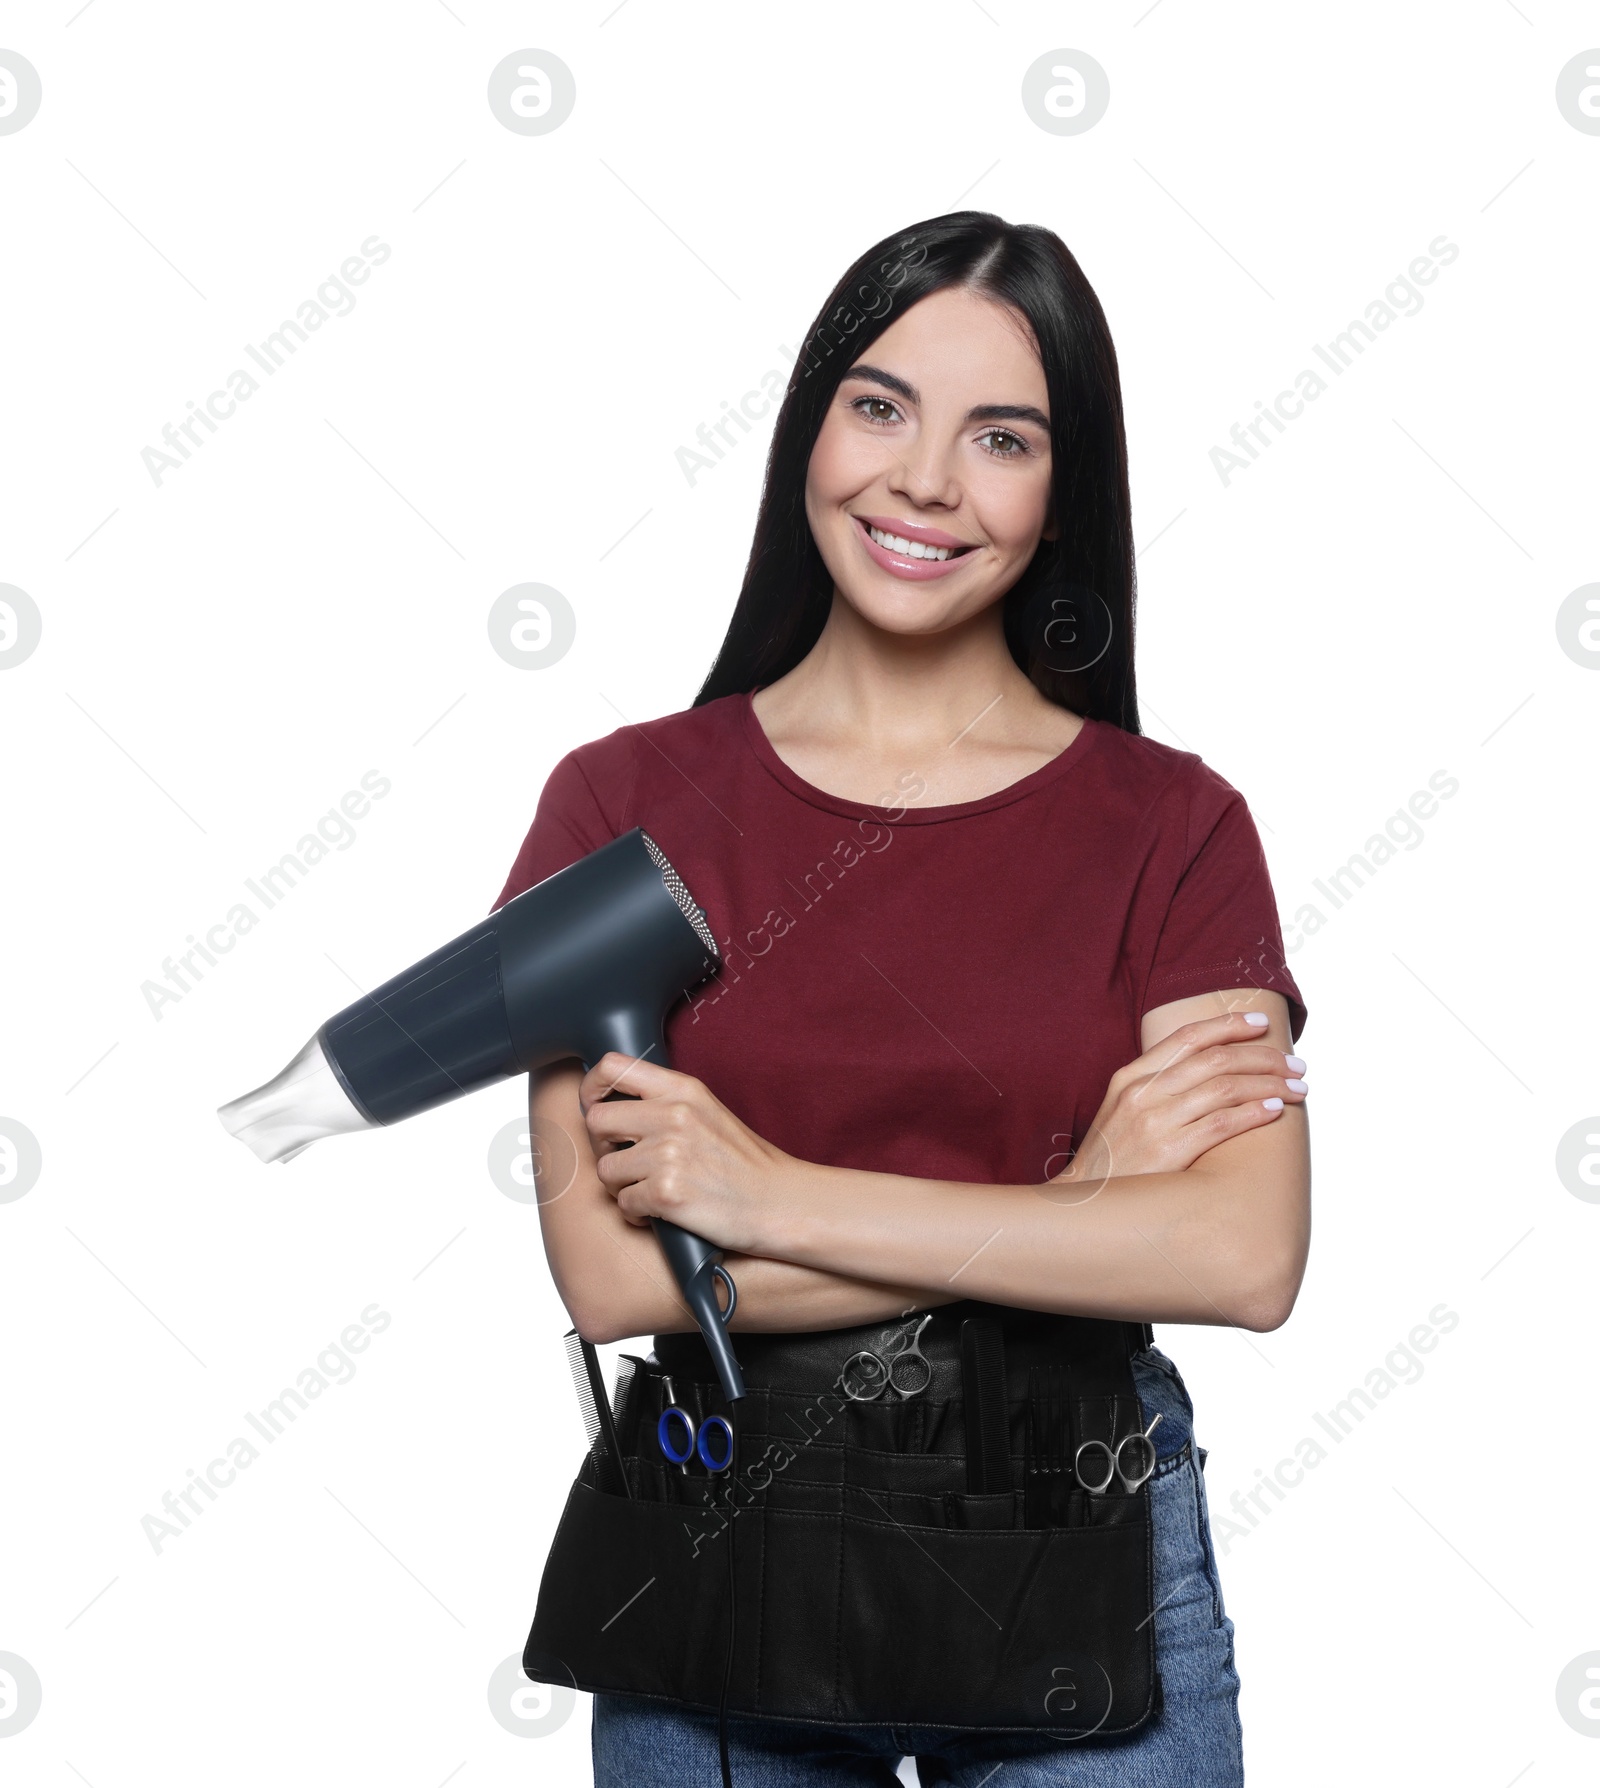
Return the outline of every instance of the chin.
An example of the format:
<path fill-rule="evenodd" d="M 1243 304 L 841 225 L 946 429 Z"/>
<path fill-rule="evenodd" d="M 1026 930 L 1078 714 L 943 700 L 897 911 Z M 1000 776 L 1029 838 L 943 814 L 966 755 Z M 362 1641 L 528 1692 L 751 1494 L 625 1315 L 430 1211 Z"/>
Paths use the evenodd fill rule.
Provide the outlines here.
<path fill-rule="evenodd" d="M 904 595 L 897 591 L 886 594 L 876 591 L 859 594 L 839 583 L 839 588 L 845 599 L 860 617 L 874 627 L 886 633 L 905 636 L 933 635 L 942 632 L 981 611 L 988 603 L 953 602 L 925 587 L 910 586 Z"/>

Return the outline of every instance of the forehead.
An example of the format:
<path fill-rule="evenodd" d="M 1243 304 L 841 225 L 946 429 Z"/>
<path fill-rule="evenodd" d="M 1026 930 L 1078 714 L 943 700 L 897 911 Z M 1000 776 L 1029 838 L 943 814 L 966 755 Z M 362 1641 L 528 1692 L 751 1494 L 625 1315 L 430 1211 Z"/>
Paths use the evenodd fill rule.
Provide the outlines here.
<path fill-rule="evenodd" d="M 981 399 L 1030 399 L 1042 405 L 1047 385 L 1031 326 L 1017 310 L 963 288 L 944 288 L 918 301 L 901 313 L 863 353 L 862 358 L 906 377 L 928 396 L 936 389 Z"/>

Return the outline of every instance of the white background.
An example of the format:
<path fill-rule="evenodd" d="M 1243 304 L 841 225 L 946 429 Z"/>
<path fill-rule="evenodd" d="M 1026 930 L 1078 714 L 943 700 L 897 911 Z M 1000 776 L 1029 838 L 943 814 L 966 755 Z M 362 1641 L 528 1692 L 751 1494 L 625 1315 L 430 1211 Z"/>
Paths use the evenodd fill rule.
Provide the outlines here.
<path fill-rule="evenodd" d="M 551 764 L 579 742 L 689 704 L 727 623 L 751 534 L 769 422 L 690 485 L 674 453 L 791 354 L 842 269 L 897 226 L 971 204 L 1060 232 L 1103 300 L 1122 364 L 1140 561 L 1139 672 L 1145 730 L 1200 754 L 1251 801 L 1290 936 L 1307 901 L 1328 918 L 1289 957 L 1307 997 L 1316 1223 L 1310 1271 L 1291 1323 L 1274 1334 L 1163 1328 L 1198 1403 L 1253 1782 L 1587 1783 L 1600 1749 L 1560 1717 L 1557 1676 L 1600 1643 L 1592 1341 L 1600 1207 L 1558 1177 L 1557 1142 L 1599 1109 L 1592 1021 L 1596 672 L 1560 649 L 1557 608 L 1595 577 L 1595 210 L 1600 144 L 1557 111 L 1557 72 L 1600 39 L 1594 8 L 1572 4 L 931 4 L 525 6 L 472 0 L 246 7 L 71 0 L 7 8 L 0 40 L 40 71 L 44 104 L 0 149 L 5 426 L 0 571 L 43 615 L 39 649 L 0 677 L 5 852 L 0 1113 L 39 1139 L 39 1182 L 0 1210 L 0 1355 L 5 1361 L 0 1646 L 39 1673 L 43 1708 L 0 1752 L 17 1784 L 587 1781 L 588 1699 L 548 1737 L 517 1738 L 490 1715 L 488 1679 L 524 1642 L 546 1546 L 583 1442 L 534 1209 L 495 1188 L 485 1156 L 522 1107 L 521 1082 L 268 1169 L 222 1132 L 213 1108 L 274 1074 L 329 1013 L 482 916 L 499 891 Z M 338 316 L 158 486 L 140 457 L 373 234 L 393 251 Z M 1460 256 L 1256 462 L 1225 485 L 1207 457 L 1442 234 Z M 340 1383 L 157 1553 L 140 1527 L 374 1301 L 393 1318 Z M 326 860 L 158 1019 L 141 990 L 372 769 L 393 785 Z M 1243 1537 L 1221 1538 L 1221 1515 L 1442 1302 L 1460 1318 L 1424 1364 Z M 548 670 L 515 669 L 489 648 L 489 604 L 523 580 L 556 586 L 577 614 L 576 645 Z M 547 136 L 513 134 L 488 109 L 488 71 L 520 48 L 554 51 L 578 84 L 572 116 Z M 1087 51 L 1110 75 L 1109 111 L 1081 136 L 1048 134 L 1022 108 L 1023 72 L 1052 49 Z M 1314 890 L 1441 769 L 1460 790 L 1337 911 Z"/>

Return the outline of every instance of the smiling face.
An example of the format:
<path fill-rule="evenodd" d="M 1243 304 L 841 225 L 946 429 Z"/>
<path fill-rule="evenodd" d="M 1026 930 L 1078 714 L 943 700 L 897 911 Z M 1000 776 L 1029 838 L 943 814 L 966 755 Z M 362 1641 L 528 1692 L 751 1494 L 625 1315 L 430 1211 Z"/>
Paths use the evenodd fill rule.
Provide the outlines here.
<path fill-rule="evenodd" d="M 812 451 L 806 485 L 806 509 L 812 532 L 838 592 L 870 624 L 897 634 L 933 634 L 962 622 L 996 602 L 1022 576 L 1042 537 L 1055 538 L 1050 519 L 1051 445 L 1045 375 L 1026 320 L 1005 306 L 960 288 L 944 288 L 917 302 L 866 348 L 839 384 Z"/>

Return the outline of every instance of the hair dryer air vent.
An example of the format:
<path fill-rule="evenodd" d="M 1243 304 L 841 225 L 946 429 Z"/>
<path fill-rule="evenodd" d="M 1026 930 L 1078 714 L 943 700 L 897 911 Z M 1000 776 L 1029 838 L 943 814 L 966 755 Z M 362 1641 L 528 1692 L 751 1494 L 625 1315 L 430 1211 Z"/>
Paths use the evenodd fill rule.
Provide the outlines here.
<path fill-rule="evenodd" d="M 703 912 L 654 840 L 641 828 L 640 835 L 646 849 L 655 865 L 660 871 L 667 889 L 695 930 L 715 961 L 720 961 L 720 952 Z"/>

